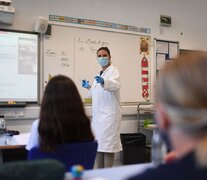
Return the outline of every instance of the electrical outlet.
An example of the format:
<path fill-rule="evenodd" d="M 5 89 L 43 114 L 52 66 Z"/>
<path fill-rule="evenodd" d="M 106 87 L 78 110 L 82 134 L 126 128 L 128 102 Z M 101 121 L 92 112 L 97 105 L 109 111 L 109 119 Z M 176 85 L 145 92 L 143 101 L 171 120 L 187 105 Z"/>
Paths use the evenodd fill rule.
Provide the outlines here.
<path fill-rule="evenodd" d="M 15 111 L 6 111 L 4 114 L 5 117 L 15 117 L 16 115 Z"/>
<path fill-rule="evenodd" d="M 17 111 L 16 114 L 17 117 L 24 117 L 25 114 L 24 111 Z"/>

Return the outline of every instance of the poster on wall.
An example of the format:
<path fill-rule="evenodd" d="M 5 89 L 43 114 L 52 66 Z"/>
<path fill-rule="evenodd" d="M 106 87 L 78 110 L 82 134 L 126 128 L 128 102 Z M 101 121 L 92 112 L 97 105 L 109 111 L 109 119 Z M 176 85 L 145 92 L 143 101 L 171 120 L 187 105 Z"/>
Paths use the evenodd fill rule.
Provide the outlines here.
<path fill-rule="evenodd" d="M 149 63 L 150 45 L 150 41 L 149 37 L 140 37 L 140 52 L 141 68 L 141 79 L 142 85 L 141 83 L 142 89 L 142 97 L 143 97 L 145 101 L 149 101 L 150 97 L 150 72 Z"/>

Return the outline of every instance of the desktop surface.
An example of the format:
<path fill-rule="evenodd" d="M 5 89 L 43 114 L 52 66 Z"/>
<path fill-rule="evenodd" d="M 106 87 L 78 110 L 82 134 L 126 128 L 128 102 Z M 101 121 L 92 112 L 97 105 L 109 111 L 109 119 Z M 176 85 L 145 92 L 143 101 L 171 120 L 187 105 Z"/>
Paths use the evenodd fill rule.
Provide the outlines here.
<path fill-rule="evenodd" d="M 0 149 L 10 149 L 21 148 L 25 147 L 26 143 L 28 142 L 29 136 L 30 133 L 20 133 L 22 134 L 12 136 L 8 136 L 5 134 L 1 134 L 0 137 Z"/>
<path fill-rule="evenodd" d="M 29 133 L 20 133 L 22 134 L 12 136 L 8 136 L 5 134 L 1 134 L 0 137 L 0 164 L 7 162 L 15 161 L 20 160 L 27 160 L 27 151 L 25 148 L 25 146 L 27 142 L 29 137 Z"/>

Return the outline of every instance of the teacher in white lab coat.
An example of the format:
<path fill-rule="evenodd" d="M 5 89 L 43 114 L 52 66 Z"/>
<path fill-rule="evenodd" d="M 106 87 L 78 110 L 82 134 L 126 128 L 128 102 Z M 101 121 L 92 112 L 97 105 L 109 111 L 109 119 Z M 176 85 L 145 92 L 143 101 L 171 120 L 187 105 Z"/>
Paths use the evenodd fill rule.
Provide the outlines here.
<path fill-rule="evenodd" d="M 100 73 L 96 76 L 92 86 L 90 85 L 89 81 L 85 80 L 82 81 L 82 86 L 90 91 L 88 93 L 92 98 L 92 128 L 96 138 L 98 142 L 98 151 L 96 160 L 96 164 L 98 168 L 111 167 L 113 164 L 114 158 L 114 154 L 122 150 L 120 138 L 121 109 L 120 100 L 120 75 L 118 69 L 111 64 L 111 59 L 110 50 L 106 47 L 102 47 L 97 50 L 97 62 L 101 67 Z"/>

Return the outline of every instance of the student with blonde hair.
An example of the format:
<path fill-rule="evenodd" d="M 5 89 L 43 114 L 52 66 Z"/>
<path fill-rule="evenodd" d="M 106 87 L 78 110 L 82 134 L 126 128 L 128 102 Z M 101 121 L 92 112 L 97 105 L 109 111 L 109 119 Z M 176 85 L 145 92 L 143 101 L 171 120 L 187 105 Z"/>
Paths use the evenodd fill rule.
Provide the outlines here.
<path fill-rule="evenodd" d="M 188 179 L 187 180 L 197 179 L 202 180 L 207 179 L 207 55 L 200 53 L 195 53 L 193 54 L 187 54 L 179 57 L 172 62 L 166 65 L 160 75 L 156 87 L 156 92 L 155 96 L 156 98 L 157 120 L 158 126 L 160 131 L 168 136 L 174 151 L 176 155 L 176 159 L 170 163 L 161 165 L 154 169 L 150 169 L 143 173 L 130 178 L 130 180 L 140 179 L 149 180 L 165 179 L 172 180 Z"/>

